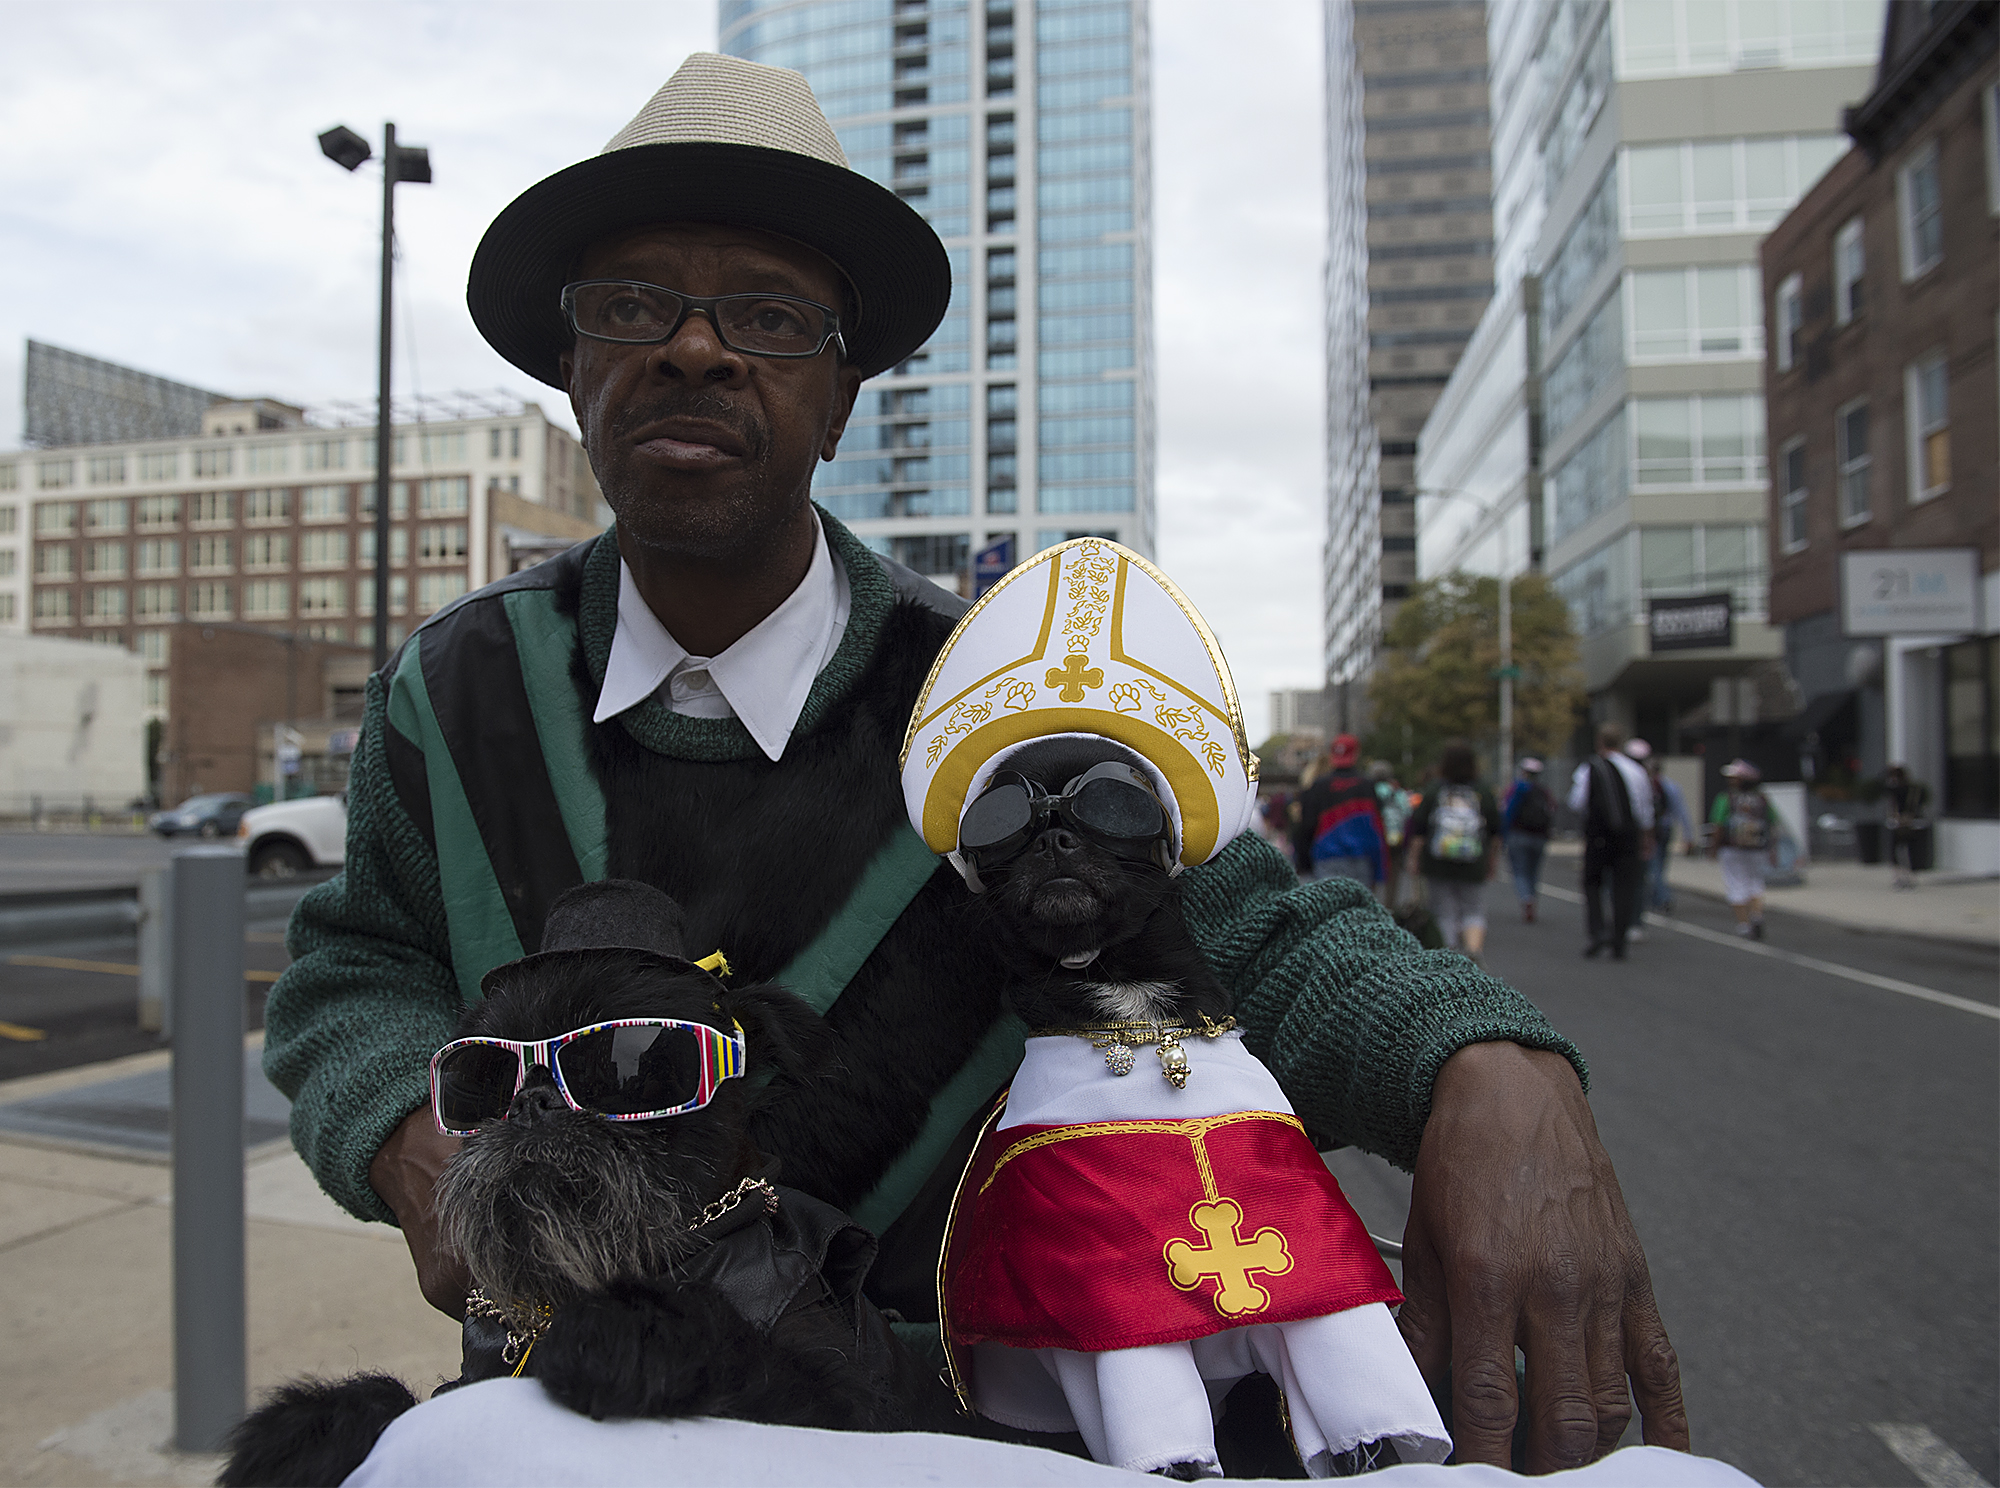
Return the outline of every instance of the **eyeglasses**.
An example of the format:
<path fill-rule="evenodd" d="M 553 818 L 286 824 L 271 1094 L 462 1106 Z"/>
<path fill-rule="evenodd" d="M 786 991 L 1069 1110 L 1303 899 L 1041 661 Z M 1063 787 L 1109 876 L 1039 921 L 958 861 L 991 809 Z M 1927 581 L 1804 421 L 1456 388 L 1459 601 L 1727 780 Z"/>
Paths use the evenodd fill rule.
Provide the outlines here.
<path fill-rule="evenodd" d="M 1146 776 L 1132 766 L 1106 761 L 1073 778 L 1058 795 L 1045 794 L 1040 784 L 1017 772 L 999 772 L 962 815 L 959 832 L 959 852 L 978 867 L 994 867 L 1018 857 L 1051 819 L 1062 822 L 1121 857 L 1137 861 L 1151 860 L 1155 845 L 1170 841 L 1171 821 Z"/>
<path fill-rule="evenodd" d="M 838 314 L 831 308 L 808 299 L 777 293 L 744 293 L 710 297 L 695 296 L 640 282 L 592 279 L 569 284 L 562 291 L 562 307 L 573 330 L 584 337 L 627 344 L 657 344 L 673 340 L 691 312 L 700 311 L 708 317 L 723 345 L 738 352 L 773 358 L 808 358 L 818 355 L 831 339 L 846 356 Z"/>
<path fill-rule="evenodd" d="M 436 1124 L 443 1135 L 471 1136 L 482 1122 L 504 1118 L 534 1067 L 551 1070 L 558 1093 L 572 1110 L 614 1121 L 641 1121 L 670 1117 L 702 1108 L 714 1098 L 724 1080 L 743 1075 L 746 1065 L 745 1039 L 740 1023 L 730 1035 L 701 1022 L 636 1017 L 587 1026 L 539 1042 L 473 1036 L 448 1043 L 434 1055 L 429 1071 Z"/>

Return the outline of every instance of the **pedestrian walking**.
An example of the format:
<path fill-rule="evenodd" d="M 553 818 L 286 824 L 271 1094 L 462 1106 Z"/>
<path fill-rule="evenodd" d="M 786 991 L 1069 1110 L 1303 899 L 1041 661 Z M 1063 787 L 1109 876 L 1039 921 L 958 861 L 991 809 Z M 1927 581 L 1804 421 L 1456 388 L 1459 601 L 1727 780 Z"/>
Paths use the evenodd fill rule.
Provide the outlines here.
<path fill-rule="evenodd" d="M 1373 887 L 1384 880 L 1385 833 L 1373 783 L 1363 778 L 1358 769 L 1359 742 L 1354 735 L 1338 734 L 1327 751 L 1327 769 L 1302 790 L 1292 843 L 1299 872 L 1315 879 L 1347 877 Z"/>
<path fill-rule="evenodd" d="M 1755 766 L 1740 758 L 1723 767 L 1722 774 L 1729 784 L 1717 797 L 1710 815 L 1711 850 L 1721 867 L 1725 897 L 1735 913 L 1737 934 L 1759 940 L 1764 939 L 1763 910 L 1767 870 L 1777 862 L 1778 820 L 1774 806 L 1761 788 L 1761 774 Z"/>
<path fill-rule="evenodd" d="M 1540 874 L 1554 820 L 1555 801 L 1541 781 L 1545 763 L 1530 755 L 1517 763 L 1517 777 L 1508 794 L 1503 811 L 1503 834 L 1512 878 L 1524 923 L 1534 923 L 1537 918 Z"/>
<path fill-rule="evenodd" d="M 1641 909 L 1635 918 L 1635 926 L 1644 922 L 1646 910 L 1661 914 L 1671 913 L 1673 906 L 1668 875 L 1669 860 L 1678 829 L 1679 839 L 1692 852 L 1697 835 L 1682 790 L 1665 772 L 1662 763 L 1644 739 L 1632 739 L 1625 750 L 1646 769 L 1651 787 L 1654 817 L 1654 846 L 1646 861 Z M 1640 938 L 1636 927 L 1633 938 Z"/>
<path fill-rule="evenodd" d="M 1374 786 L 1384 829 L 1386 877 L 1383 900 L 1392 910 L 1400 903 L 1402 883 L 1402 847 L 1412 806 L 1409 793 L 1395 780 L 1393 766 L 1387 760 L 1375 760 L 1368 766 L 1368 775 Z"/>
<path fill-rule="evenodd" d="M 1885 772 L 1883 784 L 1886 807 L 1885 825 L 1894 889 L 1901 891 L 1915 890 L 1914 847 L 1916 833 L 1924 824 L 1922 819 L 1928 800 L 1928 787 L 1910 778 L 1906 766 L 1892 763 Z"/>
<path fill-rule="evenodd" d="M 1504 833 L 1500 812 L 1491 792 L 1477 782 L 1477 757 L 1469 744 L 1455 742 L 1445 745 L 1440 761 L 1440 780 L 1417 807 L 1407 826 L 1406 872 L 1422 876 L 1428 901 L 1447 945 L 1478 961 L 1483 953 L 1486 925 L 1483 907 L 1484 884 L 1495 874 Z"/>
<path fill-rule="evenodd" d="M 1585 900 L 1587 944 L 1583 953 L 1588 959 L 1608 949 L 1615 959 L 1624 959 L 1629 934 L 1635 922 L 1653 820 L 1651 782 L 1644 769 L 1624 752 L 1625 732 L 1617 723 L 1604 723 L 1597 732 L 1597 753 L 1577 767 L 1572 779 L 1568 805 L 1584 820 L 1583 891 Z M 1605 894 L 1610 896 L 1610 915 L 1606 921 Z"/>

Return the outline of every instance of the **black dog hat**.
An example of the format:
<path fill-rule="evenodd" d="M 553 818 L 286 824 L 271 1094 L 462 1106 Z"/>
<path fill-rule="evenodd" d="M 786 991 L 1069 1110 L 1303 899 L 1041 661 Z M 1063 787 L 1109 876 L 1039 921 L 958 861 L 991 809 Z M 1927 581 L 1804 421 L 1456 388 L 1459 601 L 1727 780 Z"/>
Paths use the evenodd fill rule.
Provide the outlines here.
<path fill-rule="evenodd" d="M 482 992 L 491 995 L 494 976 L 558 957 L 613 950 L 647 953 L 673 970 L 708 972 L 685 956 L 686 915 L 676 901 L 658 888 L 637 880 L 611 879 L 587 883 L 567 891 L 554 902 L 547 917 L 539 951 L 487 973 L 481 982 Z"/>

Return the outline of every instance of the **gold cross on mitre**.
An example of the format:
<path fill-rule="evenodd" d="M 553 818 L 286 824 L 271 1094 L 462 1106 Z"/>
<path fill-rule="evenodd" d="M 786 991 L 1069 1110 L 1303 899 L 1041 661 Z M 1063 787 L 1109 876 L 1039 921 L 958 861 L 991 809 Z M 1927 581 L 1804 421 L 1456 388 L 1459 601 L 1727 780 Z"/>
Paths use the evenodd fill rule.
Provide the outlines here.
<path fill-rule="evenodd" d="M 1082 702 L 1087 688 L 1097 688 L 1103 686 L 1104 674 L 1101 668 L 1087 667 L 1088 656 L 1084 654 L 1068 654 L 1061 668 L 1052 667 L 1047 670 L 1045 681 L 1047 686 L 1061 689 L 1059 695 L 1064 702 Z"/>
<path fill-rule="evenodd" d="M 1219 1283 L 1213 1305 L 1225 1316 L 1236 1317 L 1265 1309 L 1271 1302 L 1270 1294 L 1251 1279 L 1252 1271 L 1282 1276 L 1292 1269 L 1293 1262 L 1281 1232 L 1266 1226 L 1246 1243 L 1237 1232 L 1243 1218 L 1241 1207 L 1228 1197 L 1195 1204 L 1189 1212 L 1190 1220 L 1209 1242 L 1202 1247 L 1180 1238 L 1169 1241 L 1164 1250 L 1171 1282 L 1181 1290 L 1195 1290 L 1206 1277 L 1216 1277 Z"/>

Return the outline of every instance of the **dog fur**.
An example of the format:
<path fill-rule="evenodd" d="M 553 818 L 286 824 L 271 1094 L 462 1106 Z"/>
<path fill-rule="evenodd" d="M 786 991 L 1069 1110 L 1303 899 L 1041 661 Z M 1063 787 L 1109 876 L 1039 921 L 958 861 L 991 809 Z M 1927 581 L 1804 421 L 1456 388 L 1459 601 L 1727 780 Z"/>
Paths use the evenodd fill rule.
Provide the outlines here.
<path fill-rule="evenodd" d="M 816 1015 L 776 986 L 720 987 L 706 974 L 674 970 L 643 950 L 556 950 L 495 971 L 485 1000 L 468 1010 L 458 1033 L 534 1040 L 616 1017 L 671 1017 L 745 1029 L 750 1077 L 725 1081 L 709 1105 L 676 1118 L 618 1123 L 569 1109 L 546 1070 L 533 1070 L 503 1120 L 485 1123 L 448 1168 L 436 1196 L 444 1232 L 488 1298 L 541 1302 L 554 1310 L 547 1330 L 528 1352 L 524 1369 L 561 1404 L 595 1418 L 707 1416 L 842 1429 L 893 1429 L 940 1425 L 951 1419 L 948 1392 L 902 1348 L 858 1287 L 874 1251 L 870 1237 L 806 1195 L 781 1189 L 780 1210 L 757 1231 L 758 1196 L 696 1232 L 690 1224 L 744 1178 L 777 1171 L 748 1133 L 761 1072 L 798 1078 L 824 1061 L 828 1036 Z M 359 1375 L 336 1383 L 305 1380 L 281 1388 L 236 1430 L 223 1485 L 338 1483 L 361 1462 L 389 1423 L 415 1400 L 387 1375 Z M 501 1329 L 468 1324 L 465 1372 L 447 1389 L 513 1371 L 500 1354 Z M 744 1281 L 743 1249 L 769 1261 L 770 1280 Z"/>

